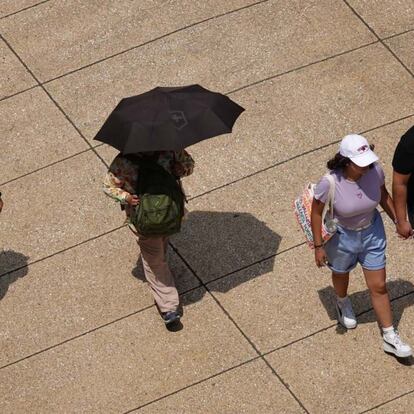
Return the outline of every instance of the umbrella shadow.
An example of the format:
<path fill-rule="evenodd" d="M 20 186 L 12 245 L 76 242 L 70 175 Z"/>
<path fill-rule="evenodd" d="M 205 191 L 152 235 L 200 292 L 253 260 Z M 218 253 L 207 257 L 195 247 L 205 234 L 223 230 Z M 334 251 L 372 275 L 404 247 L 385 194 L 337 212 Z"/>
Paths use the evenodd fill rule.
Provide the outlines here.
<path fill-rule="evenodd" d="M 18 279 L 23 277 L 27 275 L 28 271 L 28 267 L 27 266 L 29 257 L 21 253 L 16 252 L 12 250 L 5 250 L 0 252 L 0 300 L 4 298 L 8 290 L 10 285 Z M 14 270 L 9 271 L 9 269 L 18 269 L 13 271 Z"/>
<path fill-rule="evenodd" d="M 414 291 L 414 285 L 409 281 L 401 279 L 387 281 L 387 288 L 391 298 L 398 298 L 404 295 L 404 296 L 398 303 L 392 302 L 394 327 L 398 327 L 405 308 L 414 305 Z M 374 311 L 372 310 L 372 306 L 368 288 L 366 290 L 350 294 L 349 296 L 357 315 L 358 324 L 368 323 L 372 323 L 377 321 Z M 319 297 L 328 315 L 331 320 L 336 320 L 335 299 L 335 292 L 332 286 L 329 286 L 318 291 Z M 338 334 L 343 334 L 347 330 L 338 324 L 337 331 Z"/>
<path fill-rule="evenodd" d="M 212 290 L 226 292 L 247 281 L 273 270 L 275 256 L 277 252 L 282 238 L 265 224 L 251 214 L 242 212 L 227 212 L 193 211 L 186 216 L 182 231 L 171 239 L 172 246 L 175 251 L 191 268 L 202 282 L 209 285 Z M 182 297 L 183 307 L 201 300 L 205 293 L 205 289 L 194 289 L 194 276 L 190 275 L 183 261 L 175 259 L 175 266 L 171 266 L 171 270 L 175 274 L 177 287 L 180 293 L 192 290 Z M 132 275 L 141 280 L 145 280 L 142 265 L 138 260 L 136 267 L 132 271 Z M 230 277 L 235 273 L 249 266 L 249 272 L 242 272 L 235 277 Z M 250 266 L 260 261 L 259 266 Z"/>

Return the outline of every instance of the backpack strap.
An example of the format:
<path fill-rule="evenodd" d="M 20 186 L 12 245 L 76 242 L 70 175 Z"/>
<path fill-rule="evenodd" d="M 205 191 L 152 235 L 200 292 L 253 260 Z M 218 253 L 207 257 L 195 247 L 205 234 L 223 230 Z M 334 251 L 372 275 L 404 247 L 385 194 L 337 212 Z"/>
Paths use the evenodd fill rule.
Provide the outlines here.
<path fill-rule="evenodd" d="M 329 211 L 330 218 L 333 219 L 333 212 L 334 206 L 333 208 L 334 203 L 335 189 L 336 184 L 335 183 L 334 177 L 330 174 L 329 173 L 325 175 L 329 183 L 330 188 L 329 189 L 327 200 L 326 200 L 322 214 L 322 219 L 323 221 L 325 217 L 328 211 Z"/>
<path fill-rule="evenodd" d="M 139 170 L 138 172 L 139 167 L 140 157 L 139 157 L 135 154 L 127 154 L 122 156 L 125 158 L 133 164 L 135 165 L 137 174 L 138 180 L 139 181 Z M 139 182 L 138 183 L 137 181 L 135 188 L 134 189 L 136 194 L 138 194 Z"/>
<path fill-rule="evenodd" d="M 165 172 L 165 169 L 157 163 L 158 158 L 158 154 L 156 152 L 154 155 L 146 157 L 139 156 L 135 154 L 127 154 L 123 156 L 134 164 L 137 170 L 137 175 L 138 179 L 136 185 L 134 189 L 136 194 L 140 194 L 141 182 L 142 174 L 139 173 L 139 169 L 146 169 L 144 168 L 150 166 L 153 168 L 162 168 Z"/>
<path fill-rule="evenodd" d="M 177 181 L 178 186 L 179 186 L 181 191 L 183 195 L 184 201 L 187 205 L 188 204 L 188 200 L 186 194 L 182 185 L 181 178 L 182 177 L 175 177 Z M 176 159 L 176 154 L 174 150 L 173 153 L 173 163 L 175 164 L 177 162 Z"/>
<path fill-rule="evenodd" d="M 145 166 L 151 166 L 151 168 L 155 168 L 161 170 L 166 173 L 170 175 L 176 179 L 178 187 L 179 187 L 184 199 L 185 203 L 188 203 L 188 201 L 181 182 L 180 178 L 175 177 L 174 175 L 168 172 L 165 168 L 158 164 L 159 153 L 156 153 L 151 156 L 146 157 L 142 157 L 135 154 L 127 154 L 123 156 L 134 164 L 137 168 L 137 172 L 138 180 L 136 186 L 135 191 L 138 195 L 140 193 L 141 183 L 140 177 L 143 175 L 138 172 L 139 168 L 145 168 Z M 173 150 L 173 158 L 174 164 L 176 161 L 175 152 Z"/>

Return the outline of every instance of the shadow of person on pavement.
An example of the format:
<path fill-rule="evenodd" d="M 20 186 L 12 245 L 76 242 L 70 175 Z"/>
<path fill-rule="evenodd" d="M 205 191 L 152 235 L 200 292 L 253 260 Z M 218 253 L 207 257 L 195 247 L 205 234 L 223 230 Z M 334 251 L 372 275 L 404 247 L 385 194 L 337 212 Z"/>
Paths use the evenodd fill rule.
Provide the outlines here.
<path fill-rule="evenodd" d="M 282 238 L 264 223 L 248 213 L 240 212 L 227 212 L 193 211 L 188 214 L 183 223 L 182 231 L 170 239 L 170 254 L 176 254 L 183 258 L 202 283 L 209 283 L 230 274 L 234 273 L 260 261 L 264 261 L 261 265 L 254 268 L 255 272 L 246 272 L 242 278 L 226 278 L 226 283 L 213 283 L 213 289 L 225 292 L 251 279 L 272 271 L 274 264 L 274 256 L 277 252 Z M 201 300 L 205 293 L 205 289 L 196 289 L 183 299 L 184 306 Z M 176 276 L 177 289 L 181 292 L 186 291 L 184 284 L 189 282 L 180 278 L 179 272 L 171 265 L 171 270 Z M 132 271 L 132 275 L 141 280 L 145 280 L 141 263 L 139 259 L 136 266 Z"/>
<path fill-rule="evenodd" d="M 28 269 L 27 265 L 29 257 L 25 256 L 24 254 L 20 253 L 10 250 L 0 251 L 0 300 L 4 298 L 9 288 L 9 285 L 16 281 L 18 279 L 24 277 L 28 273 Z M 10 270 L 11 269 L 18 269 L 16 270 Z"/>
<path fill-rule="evenodd" d="M 394 327 L 397 328 L 399 324 L 405 309 L 414 305 L 414 286 L 410 281 L 399 279 L 386 282 L 391 301 L 393 316 Z M 349 295 L 355 312 L 357 317 L 358 324 L 378 322 L 373 311 L 368 288 L 366 290 L 354 293 Z M 336 320 L 335 299 L 335 293 L 332 285 L 318 291 L 319 297 L 328 315 L 331 320 Z M 414 361 L 413 357 L 407 358 L 399 358 L 395 357 L 399 363 L 409 366 L 414 365 Z M 338 323 L 335 331 L 342 336 L 348 330 Z"/>
<path fill-rule="evenodd" d="M 388 291 L 392 302 L 394 321 L 394 326 L 397 328 L 405 308 L 414 305 L 414 285 L 409 281 L 398 279 L 396 280 L 392 280 L 387 282 Z M 353 293 L 349 295 L 350 298 L 359 323 L 367 323 L 376 322 L 376 317 L 373 310 L 368 289 L 362 291 Z M 335 293 L 332 285 L 318 291 L 319 297 L 328 315 L 331 320 L 336 320 L 335 299 Z M 407 300 L 404 301 L 405 306 L 396 306 L 394 298 L 399 298 L 402 297 Z M 345 327 L 343 332 L 340 328 L 338 333 L 346 332 Z"/>

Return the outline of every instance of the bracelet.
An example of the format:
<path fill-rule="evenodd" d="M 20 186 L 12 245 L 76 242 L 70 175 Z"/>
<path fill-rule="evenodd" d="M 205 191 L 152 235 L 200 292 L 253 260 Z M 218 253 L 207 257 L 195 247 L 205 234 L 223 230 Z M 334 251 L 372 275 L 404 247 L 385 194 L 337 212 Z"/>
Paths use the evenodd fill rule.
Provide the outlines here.
<path fill-rule="evenodd" d="M 319 245 L 314 245 L 314 247 L 315 249 L 323 247 L 323 244 Z"/>

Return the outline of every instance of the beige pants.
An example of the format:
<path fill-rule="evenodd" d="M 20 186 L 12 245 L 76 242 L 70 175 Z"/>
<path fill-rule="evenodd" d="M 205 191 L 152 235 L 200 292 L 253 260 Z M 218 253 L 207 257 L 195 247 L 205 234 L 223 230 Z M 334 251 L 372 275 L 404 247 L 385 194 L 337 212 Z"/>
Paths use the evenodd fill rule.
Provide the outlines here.
<path fill-rule="evenodd" d="M 167 263 L 166 256 L 168 245 L 168 237 L 164 236 L 154 237 L 147 237 L 139 235 L 137 242 L 140 247 L 145 276 L 149 284 L 158 307 L 161 312 L 176 311 L 179 304 L 179 298 L 174 279 Z"/>

